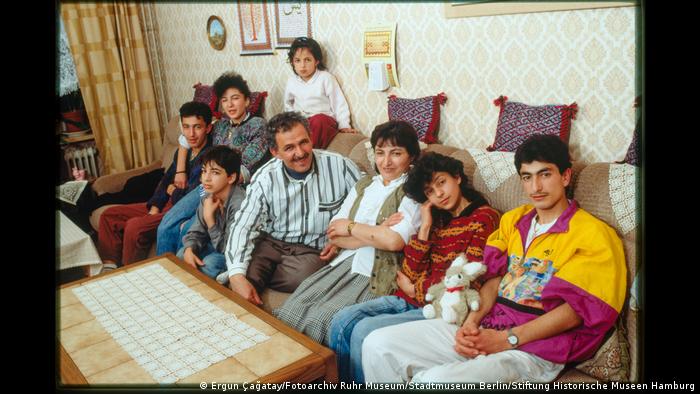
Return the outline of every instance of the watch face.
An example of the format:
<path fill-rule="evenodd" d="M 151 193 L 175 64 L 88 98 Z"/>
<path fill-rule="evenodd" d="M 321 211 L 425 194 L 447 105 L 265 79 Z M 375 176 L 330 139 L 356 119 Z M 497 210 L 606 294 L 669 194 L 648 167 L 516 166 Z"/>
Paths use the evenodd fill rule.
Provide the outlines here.
<path fill-rule="evenodd" d="M 516 345 L 518 342 L 518 338 L 514 335 L 512 335 L 507 337 L 508 342 L 512 345 Z"/>

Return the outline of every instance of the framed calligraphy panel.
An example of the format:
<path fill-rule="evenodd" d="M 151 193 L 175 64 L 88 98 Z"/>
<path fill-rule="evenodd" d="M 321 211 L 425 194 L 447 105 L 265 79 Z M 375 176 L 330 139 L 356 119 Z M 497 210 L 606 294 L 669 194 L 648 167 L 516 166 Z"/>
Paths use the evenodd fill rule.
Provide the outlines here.
<path fill-rule="evenodd" d="M 275 1 L 274 7 L 275 17 L 276 43 L 276 48 L 283 48 L 290 47 L 295 38 L 303 36 L 312 37 L 311 18 L 310 1 L 300 2 L 281 2 Z"/>
<path fill-rule="evenodd" d="M 271 39 L 269 22 L 266 1 L 248 3 L 239 1 L 237 5 L 238 9 L 241 43 L 241 55 L 269 54 L 273 53 Z"/>

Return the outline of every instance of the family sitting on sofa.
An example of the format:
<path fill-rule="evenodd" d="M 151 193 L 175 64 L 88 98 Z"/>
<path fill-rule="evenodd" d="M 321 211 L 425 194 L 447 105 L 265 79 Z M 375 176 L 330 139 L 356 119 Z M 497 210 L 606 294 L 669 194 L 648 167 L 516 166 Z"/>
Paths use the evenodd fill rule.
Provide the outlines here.
<path fill-rule="evenodd" d="M 370 138 L 376 176 L 364 175 L 348 157 L 323 149 L 337 131 L 353 132 L 345 115 L 346 104 L 334 79 L 322 68 L 322 58 L 314 40 L 296 39 L 289 56 L 296 76 L 287 85 L 285 108 L 296 110 L 277 114 L 267 123 L 246 113 L 250 91 L 242 77 L 228 72 L 213 84 L 227 118 L 212 126 L 209 106 L 191 101 L 180 108 L 180 119 L 185 139 L 149 202 L 107 209 L 99 219 L 99 250 L 105 262 L 120 266 L 145 258 L 149 240 L 158 239 L 158 254 L 171 251 L 254 304 L 262 305 L 261 294 L 267 287 L 291 294 L 273 315 L 336 352 L 340 381 L 425 381 L 554 381 L 567 363 L 591 358 L 622 310 L 626 288 L 626 263 L 621 242 L 614 229 L 582 209 L 565 194 L 572 180 L 572 166 L 567 145 L 557 136 L 536 135 L 526 140 L 516 151 L 514 163 L 529 203 L 499 215 L 482 195 L 469 185 L 461 161 L 435 152 L 421 153 L 416 130 L 406 121 L 390 121 L 376 126 Z M 451 262 L 460 255 L 473 262 L 483 262 L 487 270 L 473 286 L 479 293 L 481 307 L 470 311 L 462 325 L 449 324 L 441 319 L 426 320 L 421 312 L 429 287 L 442 281 Z M 268 149 L 274 159 L 265 161 Z"/>

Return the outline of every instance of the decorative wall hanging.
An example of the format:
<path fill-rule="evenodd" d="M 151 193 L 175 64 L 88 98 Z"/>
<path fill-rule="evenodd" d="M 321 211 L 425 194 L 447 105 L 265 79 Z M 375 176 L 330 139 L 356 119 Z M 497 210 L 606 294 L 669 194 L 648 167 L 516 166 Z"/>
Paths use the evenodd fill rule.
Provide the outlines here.
<path fill-rule="evenodd" d="M 290 47 L 295 38 L 303 36 L 312 37 L 311 18 L 310 1 L 300 2 L 281 2 L 275 1 L 274 7 L 275 17 L 276 43 L 275 47 L 280 48 L 286 48 Z"/>
<path fill-rule="evenodd" d="M 241 55 L 269 54 L 273 53 L 271 40 L 269 19 L 268 17 L 266 1 L 250 3 L 237 2 L 241 41 Z"/>
<path fill-rule="evenodd" d="M 395 51 L 396 23 L 393 24 L 370 27 L 365 29 L 363 41 L 363 55 L 362 59 L 368 78 L 374 77 L 370 73 L 370 63 L 377 62 L 381 62 L 385 64 L 389 86 L 399 87 L 399 83 L 396 66 Z"/>
<path fill-rule="evenodd" d="M 209 17 L 207 24 L 207 34 L 209 42 L 212 47 L 217 50 L 221 50 L 224 48 L 226 40 L 226 31 L 222 19 L 217 16 L 213 15 Z"/>

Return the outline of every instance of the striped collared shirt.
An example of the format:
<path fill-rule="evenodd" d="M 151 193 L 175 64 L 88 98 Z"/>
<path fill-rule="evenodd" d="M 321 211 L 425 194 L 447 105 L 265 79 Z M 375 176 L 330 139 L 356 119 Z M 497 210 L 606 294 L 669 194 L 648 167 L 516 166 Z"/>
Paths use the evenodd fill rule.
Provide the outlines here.
<path fill-rule="evenodd" d="M 226 247 L 225 253 L 228 275 L 245 274 L 254 248 L 254 241 L 262 230 L 272 237 L 288 243 L 303 244 L 320 250 L 327 242 L 326 230 L 332 217 L 337 213 L 344 199 L 360 177 L 360 171 L 354 162 L 336 153 L 323 150 L 313 150 L 314 160 L 312 170 L 304 179 L 296 180 L 287 173 L 281 159 L 273 159 L 261 167 L 254 175 L 246 192 L 246 197 L 235 216 Z"/>

